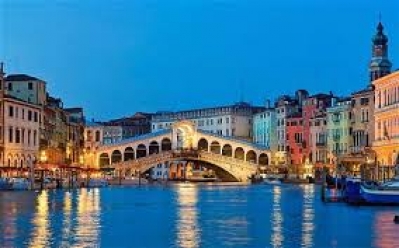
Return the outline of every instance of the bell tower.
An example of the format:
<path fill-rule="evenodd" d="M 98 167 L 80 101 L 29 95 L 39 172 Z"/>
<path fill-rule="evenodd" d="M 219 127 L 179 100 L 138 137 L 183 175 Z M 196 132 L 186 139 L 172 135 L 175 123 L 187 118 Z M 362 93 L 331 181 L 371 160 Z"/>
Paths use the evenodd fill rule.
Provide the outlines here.
<path fill-rule="evenodd" d="M 377 27 L 377 32 L 374 36 L 372 40 L 372 56 L 371 61 L 369 67 L 370 80 L 370 84 L 375 80 L 384 76 L 390 74 L 392 65 L 388 58 L 388 39 L 384 32 L 384 28 L 380 20 Z"/>

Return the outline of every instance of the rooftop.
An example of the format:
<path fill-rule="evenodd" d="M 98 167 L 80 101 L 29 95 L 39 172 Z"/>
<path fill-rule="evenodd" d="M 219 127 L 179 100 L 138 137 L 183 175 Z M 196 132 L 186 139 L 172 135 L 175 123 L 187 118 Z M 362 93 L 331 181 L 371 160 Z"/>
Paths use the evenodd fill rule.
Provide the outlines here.
<path fill-rule="evenodd" d="M 5 81 L 9 82 L 24 81 L 31 81 L 36 80 L 43 81 L 35 77 L 24 74 L 11 74 L 6 77 L 5 76 Z"/>

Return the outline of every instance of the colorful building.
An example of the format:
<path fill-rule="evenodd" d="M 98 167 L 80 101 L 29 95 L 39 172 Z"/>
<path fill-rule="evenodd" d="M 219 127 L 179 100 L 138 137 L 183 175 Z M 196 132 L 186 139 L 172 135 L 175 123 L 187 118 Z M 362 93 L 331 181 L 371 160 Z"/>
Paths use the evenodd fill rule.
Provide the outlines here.
<path fill-rule="evenodd" d="M 373 84 L 375 88 L 375 104 L 374 117 L 375 139 L 373 143 L 373 149 L 377 155 L 377 161 L 379 165 L 383 166 L 387 165 L 392 167 L 395 165 L 399 164 L 399 70 L 374 81 Z"/>
<path fill-rule="evenodd" d="M 327 109 L 327 125 L 328 135 L 327 139 L 328 149 L 328 161 L 331 166 L 341 163 L 342 157 L 347 154 L 351 145 L 352 136 L 351 121 L 352 117 L 351 108 L 351 98 L 343 98 L 338 100 L 333 99 L 332 106 Z M 357 170 L 361 168 L 357 168 Z"/>
<path fill-rule="evenodd" d="M 276 129 L 276 113 L 274 108 L 268 107 L 265 111 L 255 114 L 253 118 L 253 142 L 269 148 L 274 154 L 277 150 L 277 136 L 275 131 Z"/>

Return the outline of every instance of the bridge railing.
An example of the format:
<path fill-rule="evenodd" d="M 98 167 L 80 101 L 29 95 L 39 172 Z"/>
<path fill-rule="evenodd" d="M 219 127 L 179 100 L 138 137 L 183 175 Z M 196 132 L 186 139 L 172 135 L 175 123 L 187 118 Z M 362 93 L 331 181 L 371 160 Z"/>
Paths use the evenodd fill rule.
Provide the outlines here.
<path fill-rule="evenodd" d="M 176 151 L 169 151 L 158 153 L 152 154 L 148 156 L 132 160 L 124 161 L 117 163 L 112 164 L 111 167 L 120 168 L 139 167 L 145 165 L 152 165 L 165 162 L 169 159 L 176 158 L 182 158 L 203 159 L 209 162 L 217 162 L 228 165 L 236 167 L 242 169 L 248 169 L 252 170 L 258 167 L 258 164 L 252 162 L 239 159 L 234 157 L 230 157 L 222 155 L 204 151 L 192 150 L 178 150 Z"/>

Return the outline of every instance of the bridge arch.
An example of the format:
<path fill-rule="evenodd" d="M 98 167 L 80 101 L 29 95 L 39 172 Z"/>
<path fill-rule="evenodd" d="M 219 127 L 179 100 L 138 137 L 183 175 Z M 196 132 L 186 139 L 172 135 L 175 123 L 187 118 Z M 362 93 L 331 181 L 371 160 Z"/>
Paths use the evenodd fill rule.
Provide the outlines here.
<path fill-rule="evenodd" d="M 246 161 L 250 162 L 257 163 L 257 156 L 255 151 L 251 150 L 249 150 L 246 154 Z"/>
<path fill-rule="evenodd" d="M 219 142 L 217 141 L 213 141 L 211 144 L 211 152 L 217 154 L 221 154 L 221 147 Z"/>
<path fill-rule="evenodd" d="M 245 153 L 243 148 L 241 147 L 237 147 L 235 150 L 234 157 L 241 160 L 244 160 L 245 156 Z"/>
<path fill-rule="evenodd" d="M 208 142 L 205 138 L 201 138 L 198 142 L 198 150 L 203 151 L 208 151 Z"/>
<path fill-rule="evenodd" d="M 145 145 L 143 144 L 139 144 L 136 149 L 136 158 L 146 157 L 147 155 L 147 149 Z"/>
<path fill-rule="evenodd" d="M 119 150 L 115 150 L 112 152 L 111 159 L 111 163 L 118 163 L 122 161 L 122 154 Z"/>
<path fill-rule="evenodd" d="M 172 150 L 172 143 L 170 139 L 168 138 L 163 138 L 161 142 L 161 150 L 164 151 L 168 151 Z"/>
<path fill-rule="evenodd" d="M 154 154 L 160 153 L 159 152 L 160 148 L 158 142 L 156 141 L 152 141 L 149 145 L 149 155 Z"/>
<path fill-rule="evenodd" d="M 269 159 L 267 154 L 263 153 L 262 152 L 259 156 L 258 163 L 261 165 L 268 165 L 269 163 Z"/>
<path fill-rule="evenodd" d="M 131 147 L 126 147 L 124 151 L 124 161 L 127 161 L 135 159 L 134 149 Z"/>
<path fill-rule="evenodd" d="M 222 155 L 230 157 L 232 157 L 233 151 L 232 146 L 229 144 L 225 144 L 222 149 Z"/>
<path fill-rule="evenodd" d="M 102 167 L 110 165 L 110 159 L 108 153 L 102 153 L 101 155 L 100 153 L 99 162 L 99 166 Z"/>

